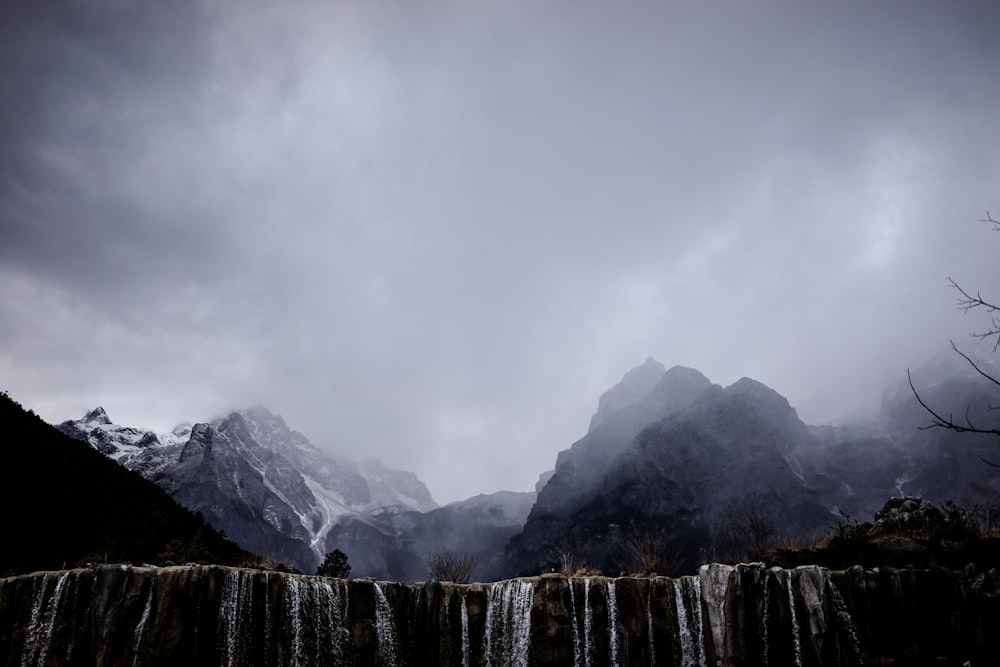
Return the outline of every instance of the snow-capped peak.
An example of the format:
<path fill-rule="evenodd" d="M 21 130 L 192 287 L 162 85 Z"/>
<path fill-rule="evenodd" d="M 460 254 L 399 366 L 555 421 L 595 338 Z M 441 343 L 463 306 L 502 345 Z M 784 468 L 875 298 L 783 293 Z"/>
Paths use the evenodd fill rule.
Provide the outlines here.
<path fill-rule="evenodd" d="M 112 423 L 103 407 L 98 406 L 86 414 L 81 421 L 81 422 L 89 424 L 100 424 L 109 425 Z"/>

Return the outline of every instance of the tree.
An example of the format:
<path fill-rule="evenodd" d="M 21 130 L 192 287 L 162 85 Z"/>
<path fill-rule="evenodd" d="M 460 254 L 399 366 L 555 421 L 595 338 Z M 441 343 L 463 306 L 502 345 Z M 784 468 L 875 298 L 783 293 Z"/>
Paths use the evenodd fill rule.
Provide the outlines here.
<path fill-rule="evenodd" d="M 683 570 L 684 560 L 682 552 L 676 548 L 669 548 L 666 536 L 662 529 L 652 528 L 634 529 L 624 544 L 627 555 L 626 571 L 639 576 L 650 576 L 656 574 L 668 576 L 675 576 Z"/>
<path fill-rule="evenodd" d="M 476 560 L 473 555 L 460 553 L 447 549 L 440 549 L 433 552 L 428 559 L 428 571 L 431 577 L 441 581 L 448 581 L 461 584 L 468 583 Z"/>
<path fill-rule="evenodd" d="M 994 353 L 1000 351 L 1000 306 L 997 301 L 985 299 L 978 290 L 974 295 L 965 289 L 954 280 L 948 277 L 949 284 L 959 293 L 957 308 L 966 313 L 976 310 L 989 314 L 991 319 L 990 326 L 984 331 L 971 333 L 973 337 L 983 341 L 994 339 L 993 348 Z M 1000 436 L 1000 428 L 984 426 L 974 420 L 967 407 L 964 416 L 958 420 L 951 414 L 945 415 L 928 404 L 916 389 L 909 369 L 907 369 L 908 382 L 913 394 L 920 405 L 931 417 L 931 423 L 923 429 L 942 428 L 961 433 L 979 433 Z M 953 350 L 959 355 L 981 376 L 1000 388 L 1000 379 L 986 371 L 952 341 L 949 341 Z M 1000 231 L 1000 221 L 993 219 L 987 210 L 986 217 L 980 221 L 993 225 L 993 231 Z M 989 406 L 988 411 L 1000 409 L 1000 406 Z M 996 464 L 986 461 L 992 465 Z"/>
<path fill-rule="evenodd" d="M 349 564 L 347 555 L 341 549 L 334 549 L 326 554 L 323 562 L 317 570 L 316 575 L 321 576 L 339 578 L 346 578 L 350 576 L 351 567 Z"/>

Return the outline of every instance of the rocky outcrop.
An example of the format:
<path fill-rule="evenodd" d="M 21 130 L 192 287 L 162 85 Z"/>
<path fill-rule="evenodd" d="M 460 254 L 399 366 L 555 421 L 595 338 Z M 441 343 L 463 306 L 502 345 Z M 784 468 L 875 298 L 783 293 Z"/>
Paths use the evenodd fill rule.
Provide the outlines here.
<path fill-rule="evenodd" d="M 605 572 L 642 571 L 635 560 L 635 540 L 649 542 L 650 532 L 672 564 L 669 573 L 687 573 L 708 559 L 742 558 L 758 553 L 784 538 L 807 542 L 822 537 L 841 522 L 870 521 L 891 496 L 915 495 L 941 507 L 949 501 L 968 507 L 996 508 L 1000 479 L 985 461 L 1000 462 L 996 437 L 922 428 L 930 422 L 905 381 L 884 393 L 881 417 L 865 423 L 836 426 L 805 426 L 784 396 L 747 377 L 723 389 L 692 369 L 674 366 L 653 383 L 662 366 L 651 359 L 626 374 L 622 381 L 603 395 L 586 436 L 559 454 L 554 472 L 544 484 L 524 528 L 507 546 L 508 576 L 534 574 L 559 568 L 562 557 Z M 996 401 L 995 387 L 968 369 L 945 363 L 914 375 L 923 379 L 922 396 L 945 414 L 975 414 L 978 427 L 1000 427 L 1000 412 L 989 409 Z M 926 558 L 901 562 L 930 562 Z"/>
<path fill-rule="evenodd" d="M 650 357 L 641 365 L 627 372 L 621 381 L 600 396 L 597 410 L 592 417 L 588 431 L 592 431 L 604 421 L 613 413 L 621 409 L 637 403 L 650 393 L 661 381 L 666 371 L 665 367 L 657 361 Z"/>
<path fill-rule="evenodd" d="M 541 667 L 600 665 L 737 667 L 747 665 L 854 666 L 896 664 L 989 665 L 1000 652 L 999 571 L 982 572 L 971 566 L 962 571 L 862 570 L 831 572 L 814 566 L 787 570 L 751 565 L 712 565 L 703 566 L 693 578 L 623 578 L 546 576 L 461 586 L 445 582 L 407 585 L 369 580 L 341 580 L 216 567 L 137 568 L 118 566 L 36 574 L 0 580 L 0 664 L 7 665 L 365 665 L 531 665 Z"/>
<path fill-rule="evenodd" d="M 562 554 L 571 554 L 584 563 L 605 572 L 642 571 L 630 544 L 656 533 L 663 559 L 673 556 L 675 572 L 692 572 L 716 544 L 720 525 L 742 521 L 750 511 L 767 518 L 780 517 L 784 533 L 808 534 L 826 527 L 832 518 L 787 459 L 793 450 L 813 437 L 785 399 L 761 383 L 745 378 L 724 389 L 689 369 L 673 368 L 645 400 L 618 411 L 560 457 L 555 474 L 543 490 L 523 530 L 507 547 L 512 574 L 530 574 L 558 567 Z M 638 429 L 637 414 L 660 414 L 659 418 Z M 608 443 L 597 440 L 610 430 Z"/>

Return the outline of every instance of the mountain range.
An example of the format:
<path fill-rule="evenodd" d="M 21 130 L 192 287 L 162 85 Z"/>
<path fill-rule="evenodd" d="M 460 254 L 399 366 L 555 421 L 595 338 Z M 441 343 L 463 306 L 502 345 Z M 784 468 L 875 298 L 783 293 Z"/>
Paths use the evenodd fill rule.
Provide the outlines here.
<path fill-rule="evenodd" d="M 46 569 L 63 569 L 94 562 L 181 563 L 193 561 L 226 565 L 241 565 L 253 559 L 251 555 L 210 528 L 200 516 L 180 506 L 152 483 L 52 427 L 0 391 L 0 523 L 4 535 L 0 543 L 0 576 Z"/>
<path fill-rule="evenodd" d="M 113 423 L 100 407 L 58 428 L 148 479 L 245 548 L 311 573 L 325 552 L 337 548 L 348 554 L 355 575 L 401 580 L 425 579 L 429 555 L 441 550 L 466 553 L 477 559 L 476 577 L 488 579 L 549 571 L 573 562 L 608 572 L 637 571 L 637 556 L 652 544 L 675 571 L 689 571 L 701 562 L 733 556 L 754 539 L 812 540 L 840 522 L 870 519 L 891 496 L 917 495 L 936 503 L 992 504 L 1000 491 L 994 468 L 982 460 L 998 459 L 996 438 L 922 428 L 930 421 L 903 381 L 886 390 L 877 416 L 855 424 L 805 425 L 783 395 L 748 377 L 723 388 L 696 370 L 648 359 L 601 396 L 586 435 L 558 455 L 553 471 L 541 474 L 535 493 L 498 492 L 439 507 L 415 474 L 388 468 L 378 461 L 356 463 L 327 454 L 264 407 L 235 411 L 210 423 L 183 425 L 164 435 Z M 958 364 L 938 362 L 918 371 L 924 398 L 946 412 L 959 414 L 970 406 L 999 423 L 1000 414 L 987 410 L 994 387 Z"/>
<path fill-rule="evenodd" d="M 365 517 L 382 511 L 429 511 L 437 506 L 424 484 L 412 473 L 389 469 L 376 460 L 358 464 L 325 454 L 300 433 L 289 428 L 282 418 L 260 407 L 233 412 L 210 423 L 184 424 L 161 436 L 143 429 L 115 424 L 101 407 L 88 412 L 82 419 L 63 422 L 57 427 L 64 433 L 90 444 L 93 448 L 158 485 L 183 506 L 201 513 L 207 522 L 244 547 L 271 560 L 285 562 L 305 572 L 313 572 L 327 550 L 326 541 L 331 528 L 346 517 Z"/>

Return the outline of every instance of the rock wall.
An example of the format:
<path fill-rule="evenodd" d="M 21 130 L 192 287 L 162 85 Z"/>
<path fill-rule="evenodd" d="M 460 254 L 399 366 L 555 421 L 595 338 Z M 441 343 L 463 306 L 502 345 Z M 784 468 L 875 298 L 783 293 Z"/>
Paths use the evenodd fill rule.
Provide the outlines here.
<path fill-rule="evenodd" d="M 853 569 L 838 573 L 811 566 L 787 570 L 755 566 L 707 565 L 694 577 L 621 578 L 544 576 L 483 584 L 409 584 L 324 578 L 208 566 L 149 568 L 118 566 L 39 573 L 0 580 L 0 665 L 410 665 L 661 666 L 714 666 L 995 665 L 1000 657 L 1000 572 Z"/>

